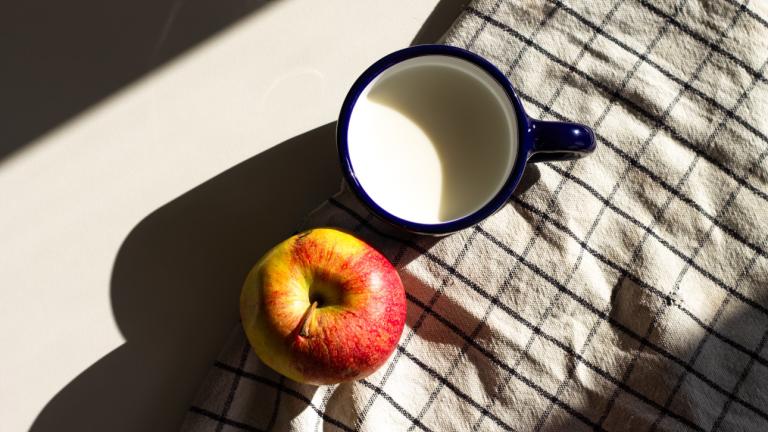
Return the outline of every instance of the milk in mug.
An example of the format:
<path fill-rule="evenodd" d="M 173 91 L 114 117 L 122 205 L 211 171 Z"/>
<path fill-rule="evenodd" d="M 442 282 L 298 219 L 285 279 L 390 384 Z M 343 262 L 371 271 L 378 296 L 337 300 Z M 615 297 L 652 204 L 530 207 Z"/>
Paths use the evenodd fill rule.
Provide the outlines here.
<path fill-rule="evenodd" d="M 515 113 L 503 87 L 479 67 L 457 58 L 439 55 L 429 55 L 410 59 L 392 66 L 369 83 L 359 97 L 350 118 L 347 138 L 350 162 L 357 180 L 372 200 L 390 214 L 409 221 L 427 224 L 448 222 L 473 213 L 485 205 L 499 192 L 513 168 L 518 148 L 518 127 Z"/>

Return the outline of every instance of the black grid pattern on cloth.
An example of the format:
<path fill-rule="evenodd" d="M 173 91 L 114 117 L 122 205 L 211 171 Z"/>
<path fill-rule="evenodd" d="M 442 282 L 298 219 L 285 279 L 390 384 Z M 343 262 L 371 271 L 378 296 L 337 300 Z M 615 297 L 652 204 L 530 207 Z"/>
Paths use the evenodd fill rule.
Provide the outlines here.
<path fill-rule="evenodd" d="M 622 382 L 627 382 L 633 371 L 639 357 L 645 348 L 645 342 L 655 328 L 657 323 L 662 317 L 669 305 L 665 304 L 660 307 L 653 316 L 644 334 L 644 339 L 633 355 L 622 376 Z M 698 79 L 705 65 L 709 62 L 713 52 L 710 47 L 705 57 L 696 67 L 694 72 L 670 105 L 663 113 L 662 119 L 666 118 L 675 104 L 679 101 L 684 92 Z M 717 46 L 727 35 L 727 32 L 731 30 L 742 15 L 745 8 L 743 4 L 734 15 L 729 24 L 721 33 L 713 46 Z M 608 404 L 600 418 L 600 424 L 606 420 L 618 398 L 620 389 L 616 388 L 609 397 Z M 676 185 L 676 189 L 680 189 L 689 178 L 695 166 L 700 159 L 699 155 L 696 155 Z M 654 216 L 651 226 L 655 226 L 663 215 L 669 208 L 675 196 L 670 195 Z M 634 260 L 640 251 L 643 244 L 649 236 L 647 231 L 641 241 L 634 249 L 630 260 Z M 671 295 L 676 295 L 680 280 L 690 266 L 686 264 L 675 283 Z M 706 146 L 722 127 L 725 121 L 722 121 L 712 132 L 704 144 Z M 692 257 L 691 262 L 699 252 L 701 244 L 705 241 L 706 235 L 700 242 Z M 730 198 L 723 207 L 723 211 L 731 202 Z M 615 290 L 621 289 L 621 285 L 617 283 Z M 673 16 L 667 23 L 675 22 Z M 659 130 L 655 127 L 654 134 Z"/>
<path fill-rule="evenodd" d="M 310 218 L 310 224 L 339 226 L 353 231 L 382 250 L 401 272 L 407 287 L 409 324 L 388 364 L 366 380 L 315 389 L 286 380 L 261 365 L 238 328 L 191 407 L 183 429 L 192 431 L 267 430 L 477 430 L 544 431 L 566 429 L 621 430 L 768 430 L 768 389 L 755 380 L 768 377 L 768 261 L 766 227 L 759 221 L 768 205 L 767 180 L 768 135 L 758 117 L 768 105 L 765 53 L 753 49 L 733 50 L 728 47 L 760 45 L 744 36 L 768 38 L 768 23 L 749 2 L 685 0 L 658 2 L 622 0 L 589 4 L 558 0 L 523 5 L 503 0 L 471 2 L 445 41 L 482 54 L 506 73 L 532 116 L 592 125 L 599 147 L 595 155 L 581 162 L 539 164 L 541 178 L 530 190 L 514 196 L 509 206 L 479 225 L 442 239 L 426 239 L 395 232 L 378 222 L 346 192 L 332 198 Z M 703 85 L 712 75 L 738 83 L 729 93 Z M 650 27 L 642 37 L 623 31 L 627 16 Z M 726 326 L 743 314 L 748 325 L 735 332 Z M 637 87 L 657 79 L 660 91 L 643 93 Z M 733 142 L 750 150 L 752 157 L 737 157 Z M 623 310 L 620 303 L 630 296 L 638 310 Z M 668 48 L 677 44 L 686 48 L 677 60 Z M 672 149 L 681 160 L 659 160 Z M 545 296 L 535 299 L 526 294 L 526 286 Z M 708 20 L 712 13 L 720 13 L 720 21 Z"/>
<path fill-rule="evenodd" d="M 665 34 L 669 23 L 668 19 L 661 27 L 644 51 L 626 74 L 619 85 L 617 93 L 623 91 L 638 69 Z M 620 179 L 614 185 L 606 200 L 601 204 L 602 206 L 597 216 L 591 225 L 588 233 L 583 242 L 587 243 L 597 227 L 603 214 L 607 208 L 605 202 L 609 202 L 621 185 L 621 181 L 625 179 L 630 168 L 628 165 Z M 586 352 L 602 321 L 597 319 L 590 329 L 579 353 L 581 357 Z M 557 395 L 561 395 L 569 384 L 580 363 L 577 359 L 576 364 L 571 368 L 565 380 L 560 383 L 557 389 Z M 593 129 L 599 129 L 615 102 L 615 98 L 611 98 L 595 123 L 591 125 Z M 552 411 L 553 406 L 549 405 L 537 422 L 534 429 L 539 432 L 544 425 Z M 651 134 L 633 156 L 636 158 L 646 149 L 658 130 L 654 128 Z M 572 277 L 581 262 L 581 257 L 585 249 L 581 248 L 579 258 L 569 274 L 568 281 Z M 625 275 L 620 275 L 614 290 L 621 289 L 621 281 Z M 687 0 L 683 0 L 676 8 L 675 15 L 682 9 Z M 596 36 L 603 26 L 594 27 Z M 640 250 L 640 243 L 633 252 L 635 256 Z M 607 305 L 604 314 L 610 311 Z M 571 176 L 571 172 L 567 172 L 566 178 Z M 553 104 L 546 104 L 548 108 Z M 549 108 L 544 110 L 549 113 Z M 619 387 L 613 392 L 618 392 Z M 669 111 L 669 107 L 665 112 Z"/>
<path fill-rule="evenodd" d="M 528 356 L 531 348 L 554 307 L 560 300 L 561 293 L 559 291 L 550 301 L 531 335 L 526 342 L 525 346 L 513 365 L 513 369 L 516 369 L 523 358 Z M 568 74 L 561 77 L 555 90 L 546 103 L 546 108 L 538 115 L 542 119 L 546 119 L 548 112 L 560 95 L 565 85 Z M 557 185 L 545 211 L 549 212 L 553 211 L 558 196 L 568 178 L 564 176 Z M 534 236 L 530 239 L 521 256 L 525 258 L 540 235 L 544 220 L 539 220 L 534 231 Z M 573 62 L 576 65 L 582 59 L 590 45 L 599 34 L 595 31 L 581 47 Z M 484 312 L 483 316 L 473 332 L 473 337 L 478 333 L 493 310 L 496 300 L 494 300 Z M 538 33 L 560 6 L 556 4 L 528 39 L 533 41 Z M 616 2 L 605 15 L 601 24 L 596 28 L 600 28 L 611 19 L 623 2 Z M 504 293 L 517 267 L 514 267 L 494 296 L 496 299 Z M 499 386 L 494 390 L 493 398 L 489 407 L 498 399 L 497 395 L 509 381 L 511 377 L 506 375 Z M 482 413 L 472 426 L 472 430 L 477 430 L 483 422 L 486 414 Z M 506 70 L 506 76 L 512 76 L 514 72 L 515 62 Z M 453 372 L 454 368 L 458 363 L 458 356 L 452 365 L 449 374 Z M 539 431 L 544 421 L 540 420 L 534 428 Z M 570 173 L 576 162 L 571 162 L 566 171 Z M 543 420 L 554 406 L 551 402 Z M 576 267 L 581 260 L 582 248 L 576 262 Z M 561 390 L 559 387 L 554 398 L 560 397 Z M 468 345 L 464 345 L 461 354 L 465 352 Z M 591 228 L 587 238 L 595 229 Z M 570 280 L 570 276 L 565 282 L 567 286 Z M 430 403 L 434 398 L 434 393 L 430 397 Z"/>

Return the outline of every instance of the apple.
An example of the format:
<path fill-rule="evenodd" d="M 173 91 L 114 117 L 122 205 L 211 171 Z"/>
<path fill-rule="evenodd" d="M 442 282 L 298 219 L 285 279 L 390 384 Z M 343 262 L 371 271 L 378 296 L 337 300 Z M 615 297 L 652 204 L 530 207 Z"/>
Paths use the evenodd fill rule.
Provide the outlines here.
<path fill-rule="evenodd" d="M 390 262 L 374 248 L 351 234 L 331 228 L 318 228 L 294 235 L 268 251 L 249 272 L 241 292 L 240 309 L 242 324 L 248 339 L 258 357 L 276 371 L 298 382 L 318 385 L 363 379 L 384 364 L 395 348 L 403 329 L 406 315 L 406 296 L 399 275 Z"/>

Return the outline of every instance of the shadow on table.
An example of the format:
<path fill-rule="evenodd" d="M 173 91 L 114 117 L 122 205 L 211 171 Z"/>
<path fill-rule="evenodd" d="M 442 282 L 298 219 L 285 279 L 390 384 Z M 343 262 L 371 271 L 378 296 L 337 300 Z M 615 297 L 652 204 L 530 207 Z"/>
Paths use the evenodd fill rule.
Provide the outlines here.
<path fill-rule="evenodd" d="M 287 141 L 224 172 L 150 214 L 135 227 L 121 246 L 114 264 L 111 291 L 114 316 L 126 342 L 80 374 L 50 401 L 35 421 L 31 431 L 164 431 L 177 429 L 186 411 L 186 406 L 168 407 L 167 400 L 178 400 L 179 393 L 191 397 L 237 320 L 239 291 L 247 271 L 267 249 L 291 233 L 305 214 L 337 190 L 340 183 L 334 136 L 334 124 L 329 124 Z M 212 347 L 210 352 L 201 352 L 199 346 Z"/>
<path fill-rule="evenodd" d="M 137 0 L 122 2 L 106 2 L 95 0 L 5 2 L 0 5 L 0 51 L 6 61 L 0 69 L 0 143 L 0 160 L 57 126 L 188 49 L 275 0 Z M 434 42 L 446 30 L 467 0 L 442 0 L 414 39 L 413 44 Z"/>
<path fill-rule="evenodd" d="M 444 34 L 456 20 L 470 0 L 442 0 L 437 5 L 415 36 L 411 44 L 414 45 L 441 42 Z"/>
<path fill-rule="evenodd" d="M 66 1 L 22 1 L 0 3 L 0 52 L 3 56 L 0 79 L 0 159 L 23 146 L 72 117 L 202 41 L 267 4 L 267 0 L 138 0 L 115 2 L 92 0 L 70 0 Z"/>

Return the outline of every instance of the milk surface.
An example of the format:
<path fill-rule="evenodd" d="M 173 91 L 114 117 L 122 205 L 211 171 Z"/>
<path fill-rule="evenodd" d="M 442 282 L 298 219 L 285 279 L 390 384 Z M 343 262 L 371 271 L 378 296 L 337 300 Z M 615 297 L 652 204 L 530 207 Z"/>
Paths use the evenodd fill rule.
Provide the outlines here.
<path fill-rule="evenodd" d="M 511 171 L 517 151 L 517 125 L 514 109 L 501 86 L 481 69 L 468 62 L 448 56 L 432 55 L 407 60 L 390 68 L 369 84 L 359 98 L 352 113 L 348 130 L 349 155 L 355 176 L 370 197 L 387 212 L 406 220 L 422 223 L 441 223 L 461 218 L 479 209 L 497 194 Z"/>

